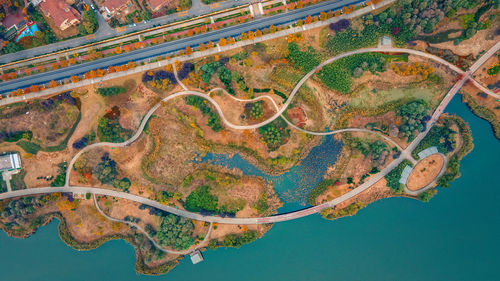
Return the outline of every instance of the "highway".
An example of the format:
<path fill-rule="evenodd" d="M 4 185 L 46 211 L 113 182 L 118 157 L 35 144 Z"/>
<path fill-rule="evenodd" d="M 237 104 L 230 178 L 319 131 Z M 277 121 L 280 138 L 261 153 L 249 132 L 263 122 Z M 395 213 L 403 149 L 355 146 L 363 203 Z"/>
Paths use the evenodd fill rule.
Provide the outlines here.
<path fill-rule="evenodd" d="M 168 54 L 177 51 L 185 49 L 188 45 L 192 47 L 211 41 L 215 43 L 221 38 L 234 37 L 251 30 L 262 29 L 271 25 L 278 25 L 290 23 L 310 15 L 316 15 L 323 11 L 336 10 L 348 5 L 357 4 L 364 2 L 359 0 L 342 0 L 340 1 L 330 1 L 317 4 L 275 15 L 261 18 L 256 18 L 251 21 L 193 36 L 148 47 L 93 61 L 58 69 L 43 73 L 36 74 L 0 83 L 0 94 L 6 94 L 18 89 L 23 89 L 35 84 L 44 84 L 53 80 L 58 81 L 74 75 L 79 75 L 91 70 L 104 69 L 111 65 L 120 65 L 125 64 L 130 61 L 137 61 Z"/>
<path fill-rule="evenodd" d="M 145 23 L 141 21 L 134 26 L 129 25 L 122 31 L 118 32 L 117 29 L 110 27 L 100 12 L 96 11 L 96 14 L 99 26 L 98 30 L 93 34 L 93 38 L 89 39 L 85 36 L 75 38 L 61 41 L 47 45 L 28 49 L 13 53 L 2 55 L 0 57 L 0 64 L 2 64 L 27 58 L 34 57 L 62 50 L 76 47 L 91 43 L 102 41 L 113 37 L 122 36 L 127 34 L 144 30 L 154 27 L 189 19 L 226 9 L 236 6 L 240 6 L 250 2 L 247 0 L 237 0 L 239 1 L 230 0 L 219 2 L 219 6 L 212 8 L 208 5 L 203 4 L 200 0 L 192 0 L 192 7 L 188 10 L 186 15 L 180 16 L 176 13 L 152 19 Z M 84 0 L 89 5 L 90 7 L 90 0 Z"/>

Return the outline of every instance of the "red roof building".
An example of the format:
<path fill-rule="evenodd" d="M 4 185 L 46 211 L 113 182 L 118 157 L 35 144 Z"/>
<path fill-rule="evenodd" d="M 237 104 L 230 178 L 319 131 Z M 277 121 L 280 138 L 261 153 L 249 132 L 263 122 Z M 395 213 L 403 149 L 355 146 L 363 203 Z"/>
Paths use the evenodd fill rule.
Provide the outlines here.
<path fill-rule="evenodd" d="M 46 17 L 51 18 L 55 21 L 54 22 L 59 29 L 64 30 L 72 26 L 80 23 L 81 17 L 77 10 L 73 8 L 63 0 L 44 0 L 38 5 Z"/>
<path fill-rule="evenodd" d="M 121 11 L 132 5 L 131 1 L 129 0 L 105 0 L 102 5 L 103 15 L 108 18 L 112 17 Z"/>

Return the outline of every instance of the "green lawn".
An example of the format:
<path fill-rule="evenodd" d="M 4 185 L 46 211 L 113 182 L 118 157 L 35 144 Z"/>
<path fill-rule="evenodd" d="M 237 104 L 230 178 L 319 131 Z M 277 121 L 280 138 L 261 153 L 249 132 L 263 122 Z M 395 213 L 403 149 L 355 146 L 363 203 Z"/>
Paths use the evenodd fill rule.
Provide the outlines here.
<path fill-rule="evenodd" d="M 365 88 L 359 91 L 353 98 L 349 100 L 349 104 L 354 107 L 363 107 L 361 108 L 377 107 L 390 102 L 404 98 L 422 99 L 426 101 L 433 106 L 437 105 L 438 99 L 433 99 L 437 93 L 433 90 L 428 88 L 396 88 L 388 90 L 380 90 L 374 93 L 373 93 L 371 89 Z"/>

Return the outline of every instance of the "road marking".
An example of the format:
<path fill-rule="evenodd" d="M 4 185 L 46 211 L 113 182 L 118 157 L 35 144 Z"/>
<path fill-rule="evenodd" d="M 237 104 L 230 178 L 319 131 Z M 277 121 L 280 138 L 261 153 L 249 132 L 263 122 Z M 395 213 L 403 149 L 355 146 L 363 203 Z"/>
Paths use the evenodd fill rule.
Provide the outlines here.
<path fill-rule="evenodd" d="M 219 7 L 221 5 L 218 3 L 212 3 L 214 4 L 210 4 L 210 9 L 214 9 Z"/>
<path fill-rule="evenodd" d="M 86 39 L 88 40 L 95 39 L 95 35 L 93 34 L 85 36 Z"/>
<path fill-rule="evenodd" d="M 179 12 L 178 15 L 180 17 L 187 16 L 188 15 L 188 11 L 181 11 L 183 12 Z"/>

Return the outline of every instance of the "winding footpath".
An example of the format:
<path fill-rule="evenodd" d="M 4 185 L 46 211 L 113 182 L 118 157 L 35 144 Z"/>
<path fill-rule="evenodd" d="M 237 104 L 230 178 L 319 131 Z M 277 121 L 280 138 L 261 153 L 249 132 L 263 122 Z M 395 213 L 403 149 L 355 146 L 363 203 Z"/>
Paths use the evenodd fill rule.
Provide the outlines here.
<path fill-rule="evenodd" d="M 160 107 L 161 102 L 157 104 L 146 114 L 137 131 L 130 139 L 122 143 L 98 143 L 88 146 L 75 155 L 68 166 L 65 187 L 49 187 L 33 188 L 8 192 L 0 194 L 0 200 L 15 197 L 58 192 L 91 193 L 89 194 L 112 196 L 133 201 L 163 210 L 179 216 L 206 222 L 226 224 L 242 224 L 240 225 L 274 223 L 296 219 L 320 212 L 321 210 L 333 207 L 356 196 L 369 188 L 384 177 L 404 160 L 408 159 L 414 149 L 426 135 L 442 114 L 447 105 L 464 84 L 471 79 L 471 75 L 492 55 L 500 49 L 500 41 L 495 46 L 483 55 L 469 70 L 465 72 L 438 57 L 414 50 L 394 48 L 367 48 L 339 55 L 324 62 L 301 79 L 283 105 L 270 119 L 256 124 L 243 126 L 230 123 L 225 117 L 219 105 L 207 95 L 199 92 L 186 90 L 166 97 L 162 101 L 167 101 L 180 96 L 191 95 L 203 97 L 212 103 L 226 126 L 235 129 L 254 129 L 268 124 L 283 114 L 300 88 L 314 73 L 318 69 L 336 60 L 353 54 L 371 52 L 403 52 L 423 56 L 442 63 L 448 66 L 453 70 L 462 75 L 461 79 L 451 88 L 434 112 L 425 131 L 421 133 L 402 151 L 401 155 L 378 173 L 369 178 L 366 182 L 351 190 L 343 195 L 323 204 L 288 213 L 265 217 L 255 218 L 232 218 L 213 216 L 208 216 L 190 212 L 165 205 L 153 200 L 133 194 L 102 188 L 75 186 L 69 186 L 69 176 L 74 163 L 79 156 L 90 149 L 102 146 L 109 146 L 122 147 L 131 144 L 140 136 L 153 113 Z"/>
<path fill-rule="evenodd" d="M 94 203 L 96 208 L 102 216 L 111 221 L 123 223 L 136 228 L 146 236 L 150 240 L 153 245 L 162 251 L 168 253 L 178 255 L 185 255 L 191 252 L 204 246 L 208 240 L 210 236 L 212 229 L 212 223 L 210 223 L 208 231 L 203 240 L 193 248 L 188 249 L 181 251 L 172 250 L 163 248 L 162 246 L 158 244 L 154 238 L 150 236 L 148 232 L 139 225 L 129 221 L 118 219 L 111 217 L 103 212 L 99 205 L 95 193 L 93 196 Z"/>

